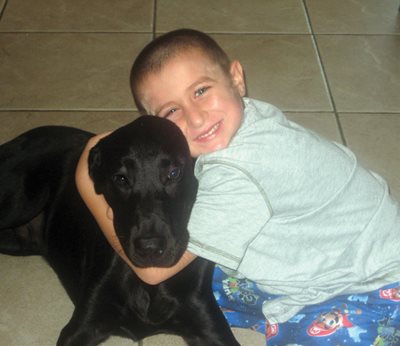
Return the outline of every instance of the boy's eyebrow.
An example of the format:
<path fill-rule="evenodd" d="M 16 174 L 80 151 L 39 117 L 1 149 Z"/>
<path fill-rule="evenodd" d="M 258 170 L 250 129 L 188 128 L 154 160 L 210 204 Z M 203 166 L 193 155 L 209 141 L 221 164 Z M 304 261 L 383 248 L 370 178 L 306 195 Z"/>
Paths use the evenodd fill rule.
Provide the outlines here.
<path fill-rule="evenodd" d="M 189 90 L 193 88 L 197 85 L 205 82 L 213 82 L 214 80 L 215 79 L 208 77 L 210 76 L 205 76 L 203 77 L 202 77 L 197 80 L 190 85 L 188 86 L 186 90 Z"/>
<path fill-rule="evenodd" d="M 170 102 L 168 102 L 162 105 L 156 109 L 154 111 L 154 115 L 158 115 L 162 109 L 163 109 L 170 104 L 174 104 L 173 103 L 171 100 Z"/>

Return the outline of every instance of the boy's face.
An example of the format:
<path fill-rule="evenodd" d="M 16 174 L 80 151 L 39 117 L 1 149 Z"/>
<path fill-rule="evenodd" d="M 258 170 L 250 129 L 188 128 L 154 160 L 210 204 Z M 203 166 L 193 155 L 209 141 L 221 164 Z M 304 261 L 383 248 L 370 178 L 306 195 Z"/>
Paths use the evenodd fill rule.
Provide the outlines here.
<path fill-rule="evenodd" d="M 187 140 L 193 157 L 197 157 L 201 154 L 209 153 L 227 147 L 240 126 L 243 114 L 243 107 L 241 97 L 245 95 L 245 85 L 242 67 L 238 61 L 231 62 L 230 75 L 226 75 L 219 66 L 206 57 L 201 51 L 192 49 L 170 59 L 165 65 L 160 72 L 149 74 L 141 85 L 142 104 L 148 113 L 167 118 L 180 128 Z"/>

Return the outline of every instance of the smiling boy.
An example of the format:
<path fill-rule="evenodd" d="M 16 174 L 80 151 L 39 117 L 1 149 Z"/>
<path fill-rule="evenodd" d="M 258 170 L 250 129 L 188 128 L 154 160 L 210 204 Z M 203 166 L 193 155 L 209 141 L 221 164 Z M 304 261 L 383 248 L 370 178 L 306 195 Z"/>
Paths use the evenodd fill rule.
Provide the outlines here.
<path fill-rule="evenodd" d="M 245 88 L 242 68 L 239 62 L 235 61 L 231 64 L 229 74 L 225 73 L 217 64 L 210 59 L 199 49 L 193 49 L 184 53 L 178 53 L 176 57 L 167 61 L 161 71 L 150 73 L 137 92 L 136 99 L 140 100 L 141 106 L 148 113 L 167 118 L 176 124 L 183 132 L 188 142 L 193 157 L 197 157 L 202 154 L 206 154 L 227 147 L 231 139 L 235 134 L 240 126 L 243 115 L 243 106 L 241 97 L 245 95 Z"/>
<path fill-rule="evenodd" d="M 136 268 L 124 254 L 112 224 L 112 217 L 102 196 L 96 195 L 87 172 L 87 152 L 100 137 L 93 139 L 84 152 L 77 170 L 77 183 L 79 191 L 111 244 L 146 283 L 157 284 L 178 272 L 197 256 L 206 258 L 232 270 L 254 282 L 263 290 L 281 297 L 264 303 L 262 310 L 269 323 L 286 322 L 306 306 L 323 302 L 340 294 L 367 292 L 400 280 L 400 220 L 399 205 L 390 195 L 385 181 L 377 175 L 359 166 L 353 153 L 342 145 L 328 141 L 290 121 L 277 109 L 269 104 L 244 97 L 246 93 L 244 73 L 241 64 L 235 60 L 231 62 L 223 51 L 208 35 L 192 30 L 178 30 L 159 37 L 144 48 L 133 65 L 131 77 L 132 91 L 139 111 L 166 118 L 175 123 L 182 131 L 188 142 L 192 157 L 197 158 L 195 172 L 200 185 L 188 227 L 190 235 L 188 250 L 179 262 L 171 268 Z"/>

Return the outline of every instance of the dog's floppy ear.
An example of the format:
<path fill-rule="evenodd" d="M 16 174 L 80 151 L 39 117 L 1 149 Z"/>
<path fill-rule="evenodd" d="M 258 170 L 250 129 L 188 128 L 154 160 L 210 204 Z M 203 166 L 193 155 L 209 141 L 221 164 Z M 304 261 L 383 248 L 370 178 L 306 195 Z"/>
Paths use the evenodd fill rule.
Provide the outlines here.
<path fill-rule="evenodd" d="M 101 151 L 98 145 L 96 145 L 90 150 L 88 158 L 88 165 L 89 175 L 93 181 L 95 190 L 97 194 L 101 194 L 102 192 L 101 186 L 104 185 L 101 183 L 102 179 L 100 167 L 102 166 Z"/>

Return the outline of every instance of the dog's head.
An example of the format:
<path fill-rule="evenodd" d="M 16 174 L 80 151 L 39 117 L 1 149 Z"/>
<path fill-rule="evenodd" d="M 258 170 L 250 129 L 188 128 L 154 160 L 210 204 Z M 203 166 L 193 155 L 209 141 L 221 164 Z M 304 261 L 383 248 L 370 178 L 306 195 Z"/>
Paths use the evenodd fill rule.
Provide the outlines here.
<path fill-rule="evenodd" d="M 186 140 L 178 127 L 168 120 L 152 116 L 142 116 L 126 126 L 120 128 L 100 141 L 89 153 L 89 173 L 94 183 L 96 193 L 103 194 L 113 211 L 115 230 L 125 252 L 134 265 L 141 267 L 156 266 L 172 266 L 181 256 L 186 248 L 188 240 L 187 224 L 197 189 L 197 183 L 193 174 L 193 163 Z"/>

